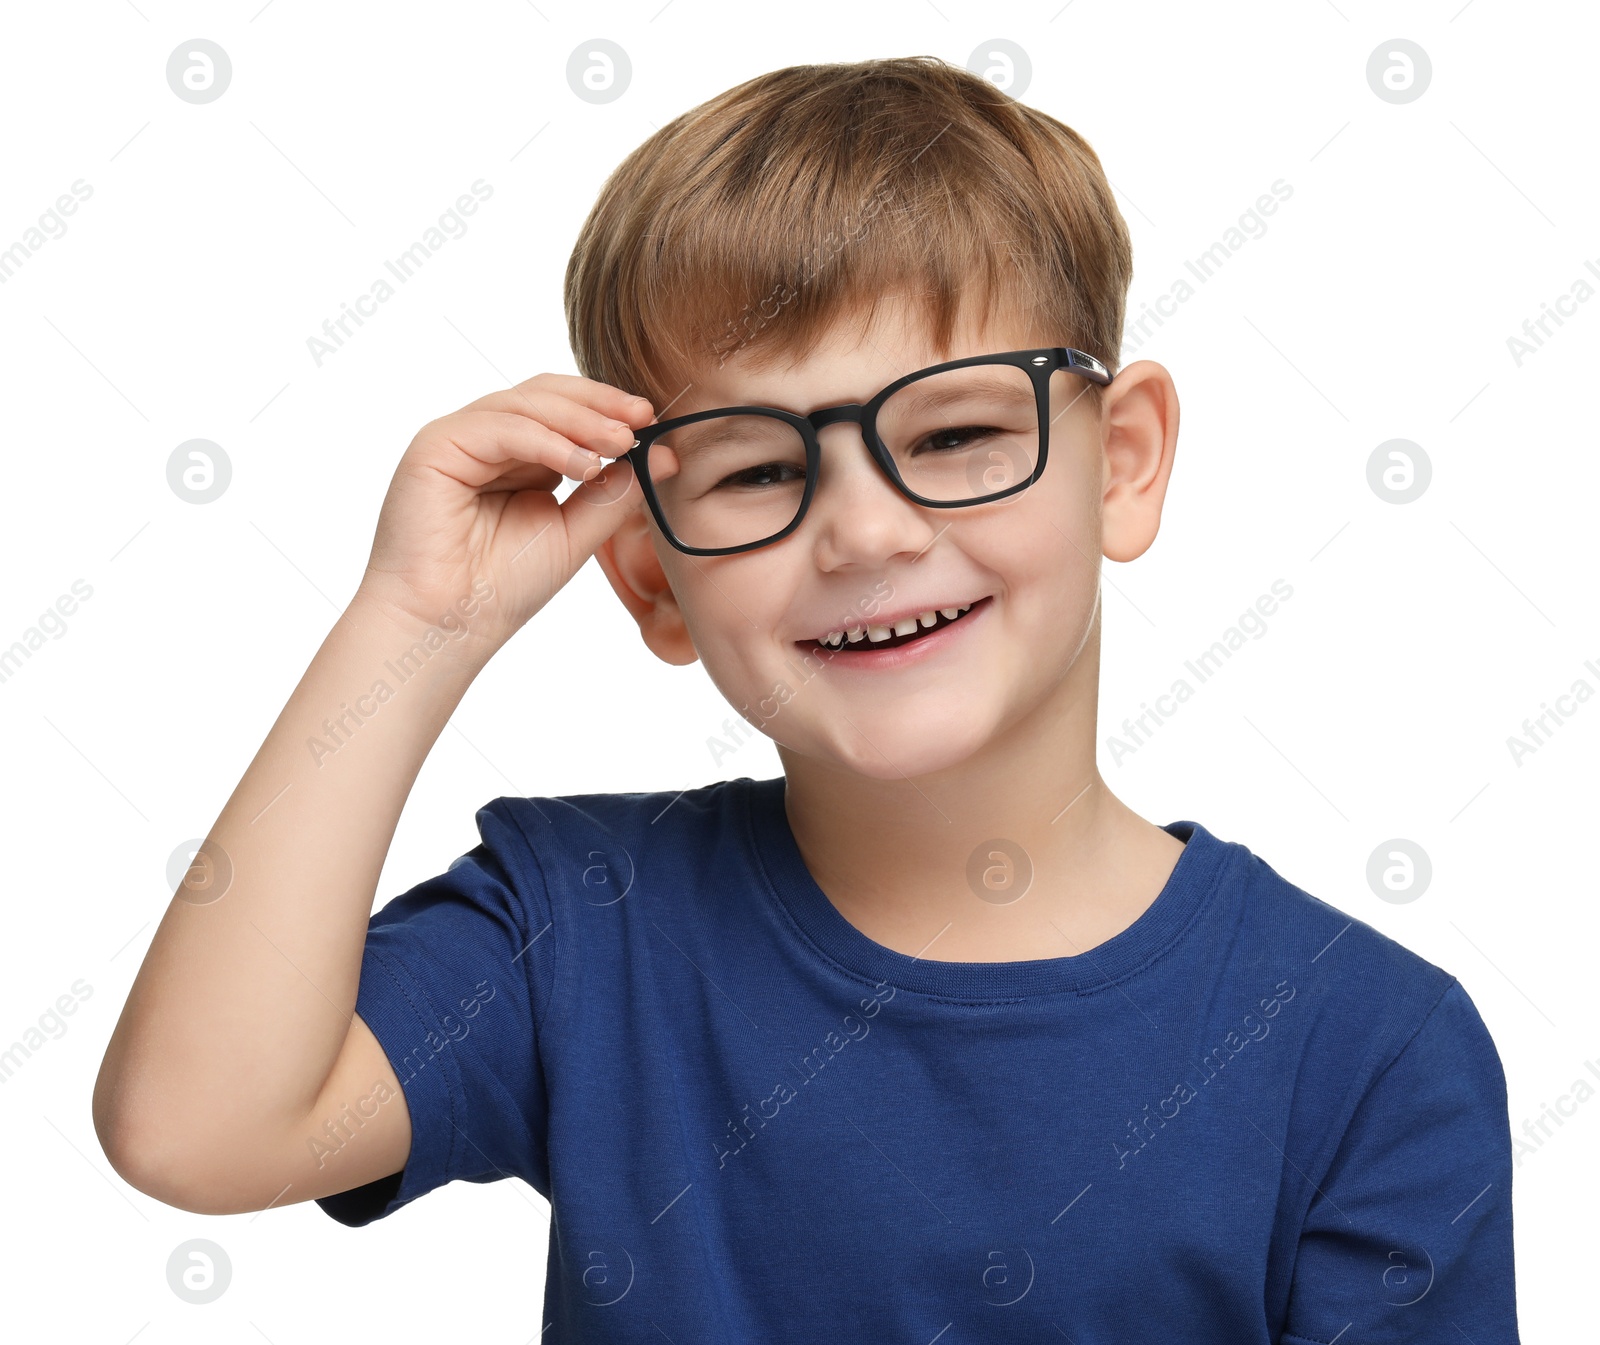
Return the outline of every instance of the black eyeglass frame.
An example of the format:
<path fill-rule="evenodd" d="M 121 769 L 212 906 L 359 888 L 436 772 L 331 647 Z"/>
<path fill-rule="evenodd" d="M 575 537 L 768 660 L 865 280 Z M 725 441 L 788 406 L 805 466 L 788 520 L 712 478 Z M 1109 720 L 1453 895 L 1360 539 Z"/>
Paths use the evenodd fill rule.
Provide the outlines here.
<path fill-rule="evenodd" d="M 794 532 L 805 518 L 819 479 L 821 450 L 817 432 L 830 424 L 847 421 L 858 425 L 869 452 L 884 474 L 907 499 L 925 507 L 952 508 L 992 502 L 1022 491 L 1039 479 L 1047 463 L 1050 375 L 1064 369 L 1105 387 L 1114 378 L 1095 356 L 1074 348 L 1052 347 L 967 357 L 924 368 L 899 378 L 865 403 L 846 403 L 802 415 L 777 408 L 754 406 L 719 407 L 657 422 L 636 431 L 634 444 L 623 456 L 630 462 L 652 515 L 669 543 L 684 554 L 706 556 L 742 553 L 775 543 Z M 1039 419 L 1038 459 L 1031 474 L 1025 479 L 990 495 L 954 500 L 927 499 L 910 489 L 899 475 L 876 427 L 876 414 L 889 397 L 908 384 L 933 374 L 980 364 L 997 364 L 1022 368 L 1033 382 Z M 806 484 L 795 518 L 782 530 L 751 543 L 719 548 L 694 547 L 678 539 L 667 522 L 647 469 L 650 444 L 664 433 L 699 421 L 732 414 L 764 415 L 786 422 L 802 436 L 807 456 Z"/>

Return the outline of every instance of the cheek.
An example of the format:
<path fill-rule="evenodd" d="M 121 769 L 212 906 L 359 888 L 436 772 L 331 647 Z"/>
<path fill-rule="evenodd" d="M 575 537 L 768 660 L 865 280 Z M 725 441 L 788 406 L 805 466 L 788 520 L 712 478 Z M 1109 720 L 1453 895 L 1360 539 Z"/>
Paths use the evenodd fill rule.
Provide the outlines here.
<path fill-rule="evenodd" d="M 1097 574 L 1099 518 L 1096 498 L 1065 471 L 1052 476 L 1053 459 L 1040 481 L 1023 493 L 999 504 L 989 515 L 964 521 L 957 545 L 982 567 L 997 576 L 1013 596 L 1044 590 L 1077 591 L 1085 582 L 1092 592 Z"/>
<path fill-rule="evenodd" d="M 701 570 L 677 565 L 669 573 L 674 594 L 704 668 L 720 691 L 735 704 L 766 692 L 755 685 L 765 676 L 756 651 L 772 644 L 790 585 L 768 565 L 755 564 L 753 556 L 733 557 L 743 565 L 717 565 L 712 558 L 697 558 Z"/>
<path fill-rule="evenodd" d="M 1063 472 L 1049 489 L 1042 489 L 1051 478 L 1048 470 L 1040 482 L 1016 498 L 1016 506 L 983 520 L 981 526 L 963 534 L 957 545 L 995 581 L 1008 609 L 1005 616 L 1014 638 L 1041 652 L 1040 673 L 1079 648 L 1094 618 L 1100 574 L 1099 521 L 1094 497 L 1074 488 Z"/>
<path fill-rule="evenodd" d="M 1070 574 L 1087 567 L 1097 573 L 1101 551 L 1101 515 L 1103 492 L 1100 455 L 1081 452 L 1063 452 L 1059 458 L 1052 456 L 1042 479 L 1025 494 L 1039 493 L 1028 521 L 1042 550 L 1050 553 L 1065 552 Z"/>

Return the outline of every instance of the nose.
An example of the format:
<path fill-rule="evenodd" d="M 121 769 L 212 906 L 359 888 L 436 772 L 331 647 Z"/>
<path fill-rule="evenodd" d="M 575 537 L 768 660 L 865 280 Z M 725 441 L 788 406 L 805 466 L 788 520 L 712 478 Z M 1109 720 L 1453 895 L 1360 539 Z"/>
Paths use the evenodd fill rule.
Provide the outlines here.
<path fill-rule="evenodd" d="M 821 452 L 817 485 L 801 530 L 811 532 L 820 568 L 830 569 L 849 564 L 874 564 L 901 552 L 922 553 L 942 526 L 931 511 L 909 501 L 883 471 L 868 448 L 859 425 L 842 419 L 817 430 Z"/>

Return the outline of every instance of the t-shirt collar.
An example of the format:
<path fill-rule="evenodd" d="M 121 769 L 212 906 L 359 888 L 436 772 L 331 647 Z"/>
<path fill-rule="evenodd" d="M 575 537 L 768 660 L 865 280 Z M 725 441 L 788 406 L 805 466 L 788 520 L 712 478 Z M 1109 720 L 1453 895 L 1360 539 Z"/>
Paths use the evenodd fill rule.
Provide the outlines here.
<path fill-rule="evenodd" d="M 758 869 L 765 873 L 773 896 L 814 950 L 839 967 L 874 984 L 885 983 L 913 992 L 979 1002 L 1061 992 L 1088 992 L 1109 987 L 1162 955 L 1189 927 L 1204 906 L 1238 847 L 1215 837 L 1196 821 L 1179 820 L 1162 827 L 1186 846 L 1158 897 L 1128 928 L 1082 954 L 1035 960 L 999 962 L 941 962 L 900 953 L 870 939 L 843 917 L 807 870 L 784 808 L 785 777 L 761 781 L 743 777 L 733 783 L 745 788 L 749 837 Z"/>

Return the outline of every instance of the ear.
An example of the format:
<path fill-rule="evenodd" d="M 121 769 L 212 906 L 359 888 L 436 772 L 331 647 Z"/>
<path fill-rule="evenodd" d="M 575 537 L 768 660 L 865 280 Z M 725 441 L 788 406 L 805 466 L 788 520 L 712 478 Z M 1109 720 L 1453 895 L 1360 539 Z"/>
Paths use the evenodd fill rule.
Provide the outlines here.
<path fill-rule="evenodd" d="M 1179 423 L 1178 399 L 1173 381 L 1165 367 L 1152 361 L 1138 361 L 1122 369 L 1103 393 L 1102 434 L 1102 552 L 1106 558 L 1121 562 L 1135 560 L 1147 550 L 1158 532 L 1163 503 L 1174 461 Z"/>
<path fill-rule="evenodd" d="M 694 663 L 699 658 L 656 550 L 656 539 L 643 502 L 596 550 L 595 555 L 614 591 L 638 624 L 645 643 L 662 661 L 680 666 Z"/>

